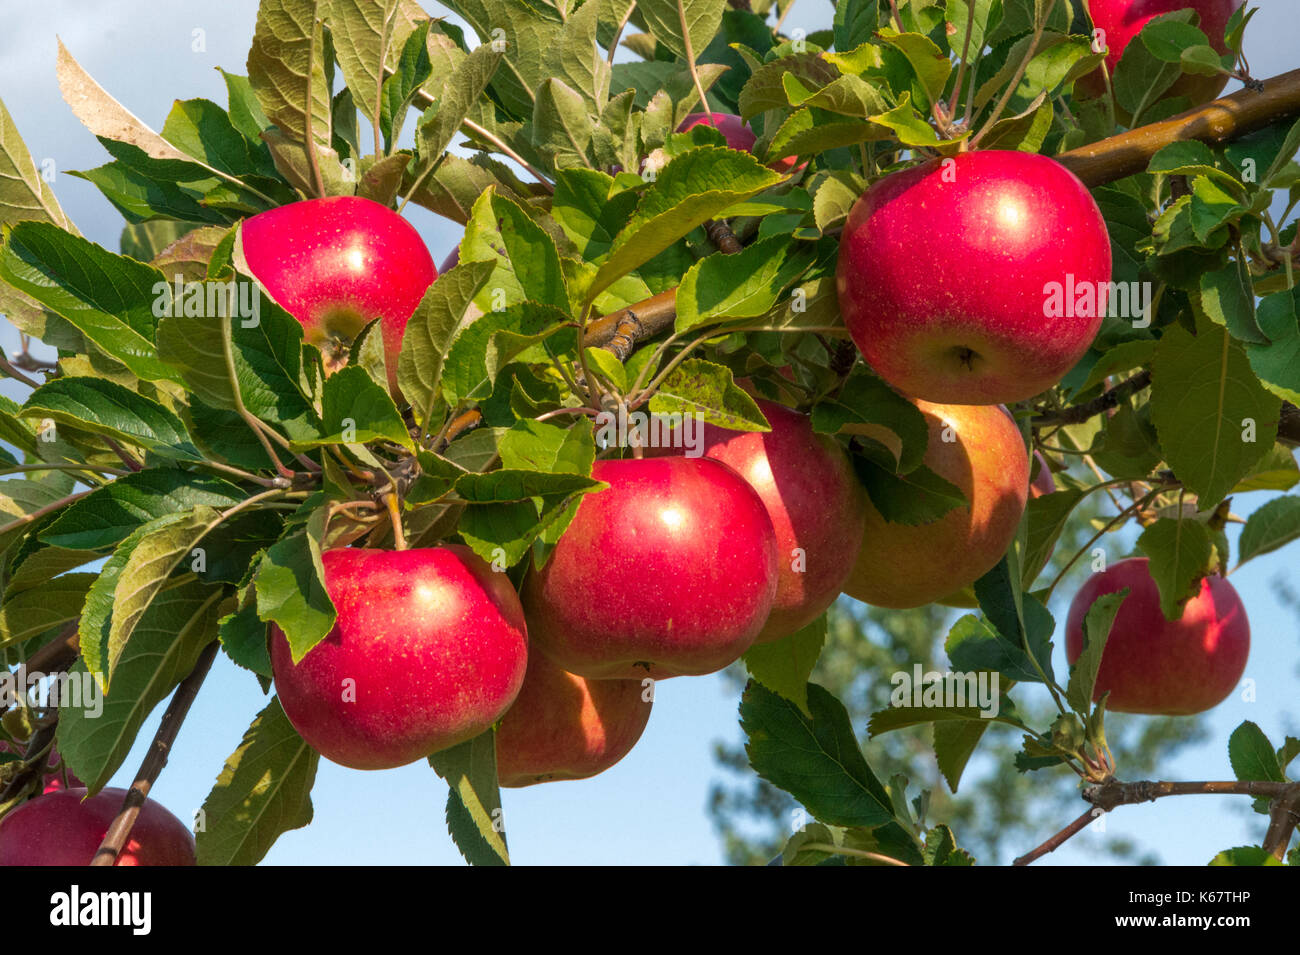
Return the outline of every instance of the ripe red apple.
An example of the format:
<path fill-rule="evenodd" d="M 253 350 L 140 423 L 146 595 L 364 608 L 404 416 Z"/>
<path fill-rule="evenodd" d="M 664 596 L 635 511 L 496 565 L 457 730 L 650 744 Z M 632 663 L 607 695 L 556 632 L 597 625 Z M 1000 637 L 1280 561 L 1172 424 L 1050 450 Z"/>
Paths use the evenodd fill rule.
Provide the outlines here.
<path fill-rule="evenodd" d="M 1037 463 L 1037 472 L 1030 483 L 1029 494 L 1031 498 L 1037 498 L 1056 491 L 1056 483 L 1046 460 L 1041 453 L 1035 450 L 1033 457 Z"/>
<path fill-rule="evenodd" d="M 0 866 L 89 866 L 112 821 L 121 810 L 127 791 L 119 788 L 106 788 L 87 800 L 85 788 L 72 788 L 36 797 L 13 810 L 0 820 Z M 130 836 L 115 862 L 116 866 L 192 866 L 196 863 L 194 838 L 183 822 L 154 800 L 146 799 L 132 828 Z"/>
<path fill-rule="evenodd" d="M 1136 38 L 1145 24 L 1155 17 L 1179 10 L 1194 9 L 1199 17 L 1199 27 L 1206 35 L 1212 48 L 1221 55 L 1227 52 L 1225 34 L 1228 21 L 1245 0 L 1092 0 L 1087 4 L 1095 30 L 1105 31 L 1106 67 L 1113 74 L 1130 42 Z M 1184 74 L 1163 96 L 1187 96 L 1193 106 L 1212 100 L 1222 91 L 1228 79 L 1225 75 Z M 1099 69 L 1084 76 L 1076 84 L 1092 97 L 1104 95 L 1106 85 Z"/>
<path fill-rule="evenodd" d="M 541 653 L 531 654 L 522 690 L 499 724 L 496 739 L 497 764 L 500 786 L 521 787 L 548 781 L 584 779 L 599 774 L 621 760 L 634 747 L 648 722 L 652 704 L 648 687 L 637 680 L 590 680 L 564 671 Z"/>
<path fill-rule="evenodd" d="M 704 426 L 703 456 L 724 463 L 741 475 L 760 494 L 776 532 L 778 560 L 778 586 L 771 614 L 755 643 L 769 642 L 786 636 L 816 619 L 839 596 L 861 541 L 865 516 L 865 494 L 844 451 L 832 438 L 814 433 L 809 417 L 776 403 L 760 399 L 756 401 L 772 428 L 770 432 L 740 432 L 709 425 Z"/>
<path fill-rule="evenodd" d="M 916 607 L 945 598 L 977 580 L 997 564 L 1015 536 L 1028 498 L 1029 460 L 1021 434 L 1007 410 L 997 406 L 937 405 L 917 400 L 930 431 L 923 463 L 960 489 L 969 504 L 952 510 L 933 522 L 913 526 L 889 522 L 868 502 L 865 527 L 856 563 L 844 587 L 844 593 L 875 606 L 899 609 Z"/>
<path fill-rule="evenodd" d="M 778 577 L 776 536 L 762 499 L 734 470 L 708 458 L 660 457 L 596 462 L 592 476 L 610 487 L 585 495 L 545 566 L 530 572 L 522 592 L 533 644 L 568 672 L 595 679 L 657 679 L 714 672 L 735 661 L 749 648 L 765 625 L 775 597 Z"/>
<path fill-rule="evenodd" d="M 1149 572 L 1147 558 L 1129 558 L 1090 576 L 1074 597 L 1066 620 L 1066 645 L 1068 660 L 1074 664 L 1083 649 L 1083 619 L 1097 598 L 1129 587 L 1130 591 L 1118 610 L 1100 665 L 1094 699 L 1109 691 L 1108 710 L 1158 715 L 1183 715 L 1204 712 L 1226 699 L 1244 674 L 1250 646 L 1250 630 L 1244 607 L 1234 587 L 1219 574 L 1204 578 L 1198 594 L 1185 603 L 1180 620 L 1168 621 L 1161 611 L 1158 589 Z"/>
<path fill-rule="evenodd" d="M 322 348 L 331 367 L 366 324 L 380 318 L 390 387 L 396 395 L 398 359 L 405 325 L 437 273 L 428 249 L 411 223 L 384 205 L 361 197 L 331 197 L 292 203 L 256 215 L 243 222 L 240 241 L 247 266 L 273 299 L 304 325 L 306 341 Z"/>
<path fill-rule="evenodd" d="M 730 148 L 739 151 L 752 153 L 757 137 L 739 116 L 733 114 L 716 112 L 699 112 L 689 114 L 676 131 L 685 132 L 698 125 L 709 125 L 715 127 L 722 134 Z M 769 164 L 770 168 L 782 174 L 788 174 L 794 167 L 796 157 L 788 156 Z"/>
<path fill-rule="evenodd" d="M 845 324 L 868 363 L 896 389 L 914 398 L 953 404 L 999 404 L 1027 399 L 1056 384 L 1085 352 L 1095 336 L 1105 309 L 1105 289 L 1111 274 L 1110 246 L 1105 224 L 1093 197 L 1073 174 L 1048 157 L 1013 151 L 980 151 L 922 164 L 880 179 L 855 203 L 843 231 L 837 269 L 838 300 Z M 1092 303 L 1077 293 L 1084 288 L 1093 292 Z"/>
<path fill-rule="evenodd" d="M 385 769 L 404 765 L 474 737 L 492 726 L 510 706 L 522 685 L 527 661 L 527 636 L 522 610 L 510 581 L 463 545 L 391 552 L 351 548 L 330 549 L 323 556 L 326 588 L 338 613 L 335 629 L 296 664 L 292 662 L 288 640 L 272 625 L 271 652 L 276 689 L 288 718 L 305 740 L 325 758 L 355 769 Z"/>

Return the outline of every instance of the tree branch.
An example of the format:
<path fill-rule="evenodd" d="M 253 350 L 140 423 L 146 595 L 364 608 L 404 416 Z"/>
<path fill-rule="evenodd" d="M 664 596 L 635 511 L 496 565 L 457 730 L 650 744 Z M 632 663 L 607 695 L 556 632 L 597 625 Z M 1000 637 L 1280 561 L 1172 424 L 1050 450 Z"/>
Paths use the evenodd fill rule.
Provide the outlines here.
<path fill-rule="evenodd" d="M 1143 171 L 1157 151 L 1177 141 L 1194 140 L 1209 144 L 1218 144 L 1242 137 L 1279 121 L 1300 115 L 1300 70 L 1293 71 L 1262 81 L 1262 91 L 1242 90 L 1166 120 L 1144 126 L 1066 152 L 1054 158 L 1091 187 L 1109 183 Z"/>
<path fill-rule="evenodd" d="M 214 660 L 219 644 L 215 639 L 201 653 L 193 670 L 177 688 L 133 783 L 124 800 L 122 809 L 110 825 L 90 865 L 95 866 L 114 866 L 119 854 L 129 838 L 131 830 L 153 784 L 164 767 L 181 726 Z"/>
<path fill-rule="evenodd" d="M 1016 866 L 1026 865 L 1054 850 L 1085 827 L 1099 809 L 1107 813 L 1119 806 L 1147 802 L 1168 796 L 1202 794 L 1218 795 L 1231 794 L 1268 797 L 1273 800 L 1270 825 L 1264 841 L 1264 849 L 1280 860 L 1285 853 L 1293 830 L 1300 821 L 1300 782 L 1232 781 L 1167 782 L 1159 781 L 1142 781 L 1127 783 L 1112 779 L 1108 782 L 1085 787 L 1081 796 L 1094 806 L 1036 848 L 1013 861 Z"/>
<path fill-rule="evenodd" d="M 1149 386 L 1151 382 L 1151 371 L 1143 370 L 1091 401 L 1058 411 L 1045 413 L 1031 418 L 1031 426 L 1036 427 L 1076 424 L 1086 421 L 1098 414 L 1116 407 L 1123 401 Z"/>

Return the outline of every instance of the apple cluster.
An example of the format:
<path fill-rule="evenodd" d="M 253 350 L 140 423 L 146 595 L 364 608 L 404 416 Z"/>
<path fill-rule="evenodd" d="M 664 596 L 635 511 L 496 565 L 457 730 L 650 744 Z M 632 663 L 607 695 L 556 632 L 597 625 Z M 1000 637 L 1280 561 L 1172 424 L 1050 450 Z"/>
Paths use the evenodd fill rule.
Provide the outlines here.
<path fill-rule="evenodd" d="M 886 608 L 910 608 L 950 598 L 993 568 L 1016 536 L 1029 498 L 1055 490 L 1045 458 L 1032 459 L 1009 406 L 1055 386 L 1086 352 L 1100 327 L 1111 270 L 1110 244 L 1102 214 L 1085 185 L 1055 160 L 1028 152 L 967 151 L 891 173 L 870 186 L 852 209 L 842 235 L 835 283 L 844 324 L 869 368 L 922 412 L 930 434 L 923 464 L 962 491 L 966 503 L 933 522 L 912 525 L 887 521 L 869 499 L 840 443 L 815 431 L 807 414 L 760 399 L 769 432 L 737 432 L 708 425 L 702 457 L 651 449 L 645 456 L 597 461 L 591 475 L 608 487 L 585 496 L 546 561 L 529 567 L 520 588 L 462 544 L 386 552 L 341 546 L 323 553 L 324 582 L 338 615 L 330 635 L 299 658 L 273 624 L 270 649 L 277 693 L 294 728 L 323 756 L 348 767 L 376 770 L 404 765 L 473 738 L 495 724 L 499 778 L 506 787 L 591 776 L 621 760 L 646 728 L 655 680 L 714 672 L 738 660 L 750 647 L 788 637 L 817 618 L 841 593 Z M 386 207 L 359 197 L 297 202 L 247 219 L 241 231 L 242 254 L 256 278 L 325 353 L 327 370 L 346 359 L 348 344 L 369 322 L 379 317 L 393 394 L 404 325 L 439 272 L 414 227 Z M 1197 712 L 1222 700 L 1241 674 L 1249 641 L 1244 611 L 1227 581 L 1209 578 L 1178 620 L 1165 620 L 1145 560 L 1128 560 L 1094 576 L 1075 598 L 1068 628 L 1071 661 L 1082 649 L 1082 618 L 1095 597 L 1127 586 L 1131 591 L 1115 622 L 1097 686 L 1115 709 L 1154 713 Z M 713 125 L 734 149 L 752 151 L 757 138 L 737 115 L 698 112 L 678 128 Z M 1098 289 L 1093 309 L 1053 311 L 1044 306 L 1052 283 Z M 1093 17 L 1120 52 L 1142 22 L 1109 23 L 1112 4 L 1093 2 Z M 898 438 L 885 428 L 862 424 L 856 432 L 897 451 Z M 772 163 L 787 173 L 793 158 Z"/>

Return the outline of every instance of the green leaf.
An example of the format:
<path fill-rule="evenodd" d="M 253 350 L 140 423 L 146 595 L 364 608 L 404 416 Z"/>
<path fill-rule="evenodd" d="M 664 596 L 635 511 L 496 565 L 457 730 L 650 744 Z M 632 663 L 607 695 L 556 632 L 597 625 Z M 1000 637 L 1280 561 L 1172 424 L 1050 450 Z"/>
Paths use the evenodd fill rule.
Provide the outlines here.
<path fill-rule="evenodd" d="M 991 718 L 976 704 L 965 706 L 913 706 L 909 704 L 888 707 L 872 714 L 868 724 L 868 731 L 871 737 L 911 726 L 935 722 L 960 722 L 965 721 L 988 722 Z M 1004 696 L 998 702 L 1010 703 Z"/>
<path fill-rule="evenodd" d="M 596 452 L 593 427 L 589 419 L 581 418 L 571 427 L 567 429 L 551 423 L 522 418 L 502 435 L 498 448 L 503 469 L 507 469 L 574 474 L 587 477 L 591 474 Z"/>
<path fill-rule="evenodd" d="M 685 59 L 688 42 L 694 54 L 702 53 L 718 31 L 724 12 L 727 8 L 726 0 L 638 0 L 637 9 L 645 21 L 649 33 L 678 57 Z"/>
<path fill-rule="evenodd" d="M 1271 490 L 1284 491 L 1289 490 L 1300 482 L 1300 467 L 1297 466 L 1292 449 L 1278 442 L 1231 491 L 1235 494 L 1256 490 Z"/>
<path fill-rule="evenodd" d="M 8 547 L 13 541 L 26 534 L 36 520 L 45 513 L 47 509 L 54 508 L 65 499 L 65 490 L 47 481 L 10 478 L 0 483 L 0 551 Z"/>
<path fill-rule="evenodd" d="M 89 573 L 64 574 L 42 582 L 40 586 L 20 591 L 6 598 L 0 608 L 0 649 L 16 644 L 78 619 L 88 590 L 97 575 Z"/>
<path fill-rule="evenodd" d="M 491 43 L 485 43 L 472 50 L 454 74 L 447 78 L 436 111 L 428 110 L 415 132 L 421 164 L 419 171 L 425 170 L 441 156 L 466 118 L 475 107 L 502 60 L 502 53 Z"/>
<path fill-rule="evenodd" d="M 546 352 L 539 346 L 546 339 L 569 325 L 566 313 L 552 307 L 525 301 L 500 310 L 491 312 L 462 327 L 453 340 L 443 368 L 442 391 L 449 405 L 455 406 L 472 399 L 489 397 L 499 371 L 513 361 L 546 360 Z"/>
<path fill-rule="evenodd" d="M 297 663 L 318 643 L 328 635 L 336 620 L 336 611 L 324 584 L 324 571 L 321 558 L 321 538 L 324 528 L 325 510 L 321 509 L 315 513 L 304 530 L 283 538 L 267 551 L 257 572 L 255 583 L 259 619 L 276 624 L 288 640 L 293 661 Z"/>
<path fill-rule="evenodd" d="M 842 52 L 851 50 L 866 42 L 874 34 L 878 23 L 879 5 L 877 0 L 841 0 L 835 6 L 833 22 L 834 48 Z M 963 18 L 958 28 L 964 29 L 965 19 Z"/>
<path fill-rule="evenodd" d="M 724 148 L 708 146 L 689 150 L 668 163 L 645 192 L 631 219 L 615 239 L 609 258 L 600 266 L 587 293 L 588 304 L 615 281 L 656 256 L 694 229 L 735 203 L 749 198 L 780 181 L 782 177 L 748 155 Z"/>
<path fill-rule="evenodd" d="M 262 860 L 282 833 L 308 825 L 314 815 L 310 795 L 320 758 L 293 729 L 277 697 L 273 699 L 254 719 L 237 749 L 232 753 L 203 805 L 205 826 L 197 835 L 197 860 L 200 865 L 253 865 Z"/>
<path fill-rule="evenodd" d="M 1084 641 L 1080 655 L 1071 666 L 1069 680 L 1066 691 L 1067 702 L 1078 713 L 1085 714 L 1090 710 L 1097 677 L 1103 654 L 1116 614 L 1129 591 L 1125 589 L 1096 599 L 1086 613 L 1083 625 Z"/>
<path fill-rule="evenodd" d="M 273 679 L 273 673 L 268 644 L 268 626 L 257 617 L 256 601 L 250 601 L 237 611 L 223 616 L 219 621 L 218 637 L 227 654 L 235 663 L 267 679 Z"/>
<path fill-rule="evenodd" d="M 653 414 L 674 415 L 699 415 L 701 421 L 737 431 L 769 431 L 770 426 L 752 398 L 736 385 L 730 368 L 693 357 L 684 361 L 666 377 L 650 400 L 650 409 Z"/>
<path fill-rule="evenodd" d="M 817 819 L 831 825 L 854 826 L 876 826 L 890 822 L 895 817 L 891 799 L 862 755 L 852 724 L 842 703 L 818 684 L 807 684 L 807 708 L 811 716 L 805 716 L 798 705 L 751 680 L 745 688 L 740 707 L 741 725 L 747 737 L 746 749 L 751 765 L 760 777 L 789 793 Z"/>
<path fill-rule="evenodd" d="M 357 107 L 366 118 L 373 121 L 382 102 L 379 93 L 386 69 L 396 69 L 406 43 L 423 14 L 417 3 L 407 1 L 375 3 L 370 0 L 327 0 L 326 5 L 334 50 L 347 85 L 353 92 Z"/>
<path fill-rule="evenodd" d="M 781 126 L 773 137 L 769 145 L 766 158 L 772 160 L 793 156 L 819 153 L 859 143 L 888 138 L 888 133 L 856 119 L 829 122 L 811 109 L 803 108 L 792 114 Z"/>
<path fill-rule="evenodd" d="M 1225 850 L 1217 854 L 1207 865 L 1211 866 L 1279 866 L 1284 864 L 1259 846 L 1244 846 Z"/>
<path fill-rule="evenodd" d="M 20 135 L 9 111 L 0 100 L 0 225 L 7 225 L 23 220 L 45 221 L 70 231 L 76 230 L 63 212 L 51 187 L 34 161 Z"/>
<path fill-rule="evenodd" d="M 305 448 L 328 444 L 363 444 L 375 441 L 388 441 L 414 451 L 414 443 L 387 389 L 376 382 L 364 368 L 354 365 L 342 368 L 326 378 L 322 392 L 322 417 L 324 436 L 293 444 L 295 448 Z"/>
<path fill-rule="evenodd" d="M 1188 489 L 1198 495 L 1202 508 L 1214 507 L 1274 444 L 1281 400 L 1264 389 L 1254 375 L 1242 347 L 1231 340 L 1226 329 L 1210 324 L 1194 336 L 1177 326 L 1170 327 L 1160 339 L 1152 365 L 1151 419 L 1158 433 L 1167 462 Z"/>
<path fill-rule="evenodd" d="M 628 221 L 639 199 L 638 191 L 619 187 L 613 178 L 600 171 L 574 168 L 558 170 L 551 214 L 582 257 L 588 261 L 595 261 L 609 252 L 619 231 Z"/>
<path fill-rule="evenodd" d="M 402 393 L 416 411 L 416 420 L 427 427 L 439 393 L 448 349 L 459 330 L 472 301 L 493 274 L 494 264 L 489 262 L 462 262 L 455 268 L 439 277 L 426 292 L 407 324 L 403 337 L 398 367 L 398 382 Z"/>
<path fill-rule="evenodd" d="M 954 795 L 958 790 L 959 783 L 970 757 L 990 725 L 989 721 L 960 721 L 956 722 L 935 722 L 933 730 L 933 743 L 937 765 Z"/>
<path fill-rule="evenodd" d="M 1241 781 L 1287 782 L 1274 748 L 1258 725 L 1251 721 L 1243 721 L 1232 733 L 1229 740 L 1229 758 L 1236 778 Z"/>
<path fill-rule="evenodd" d="M 928 442 L 928 428 L 924 416 L 915 404 L 901 396 L 873 374 L 856 368 L 843 386 L 835 399 L 824 399 L 812 408 L 811 419 L 815 432 L 827 434 L 843 432 L 869 434 L 872 430 L 853 427 L 857 425 L 881 425 L 898 437 L 899 449 L 894 470 L 905 474 L 914 470 L 921 464 Z"/>
<path fill-rule="evenodd" d="M 1024 648 L 1008 640 L 986 619 L 974 614 L 967 614 L 958 619 L 949 632 L 945 642 L 945 651 L 954 669 L 962 671 L 995 670 L 1008 679 L 1020 682 L 1043 682 Z"/>
<path fill-rule="evenodd" d="M 774 236 L 751 244 L 736 255 L 714 254 L 699 260 L 684 276 L 678 289 L 676 331 L 680 333 L 696 326 L 724 319 L 752 318 L 762 316 L 776 305 L 778 298 L 813 263 L 814 253 L 807 243 L 792 244 L 788 237 Z"/>
<path fill-rule="evenodd" d="M 514 281 L 507 282 L 524 299 L 567 311 L 569 304 L 558 252 L 553 239 L 537 225 L 519 204 L 489 189 L 477 203 L 462 245 L 462 261 L 480 261 L 489 256 L 496 264 L 495 280 L 507 275 Z M 512 296 L 507 293 L 507 304 L 512 304 Z"/>
<path fill-rule="evenodd" d="M 1211 558 L 1212 544 L 1209 531 L 1205 525 L 1192 519 L 1161 518 L 1146 528 L 1138 538 L 1137 546 L 1149 559 L 1149 571 L 1159 590 L 1162 613 L 1167 619 L 1174 620 L 1181 618 L 1183 604 L 1199 592 Z"/>
<path fill-rule="evenodd" d="M 1193 46 L 1206 44 L 1206 35 L 1199 29 L 1191 24 L 1172 20 L 1158 20 L 1143 29 L 1140 34 L 1141 40 L 1148 50 L 1159 60 L 1169 63 L 1180 63 L 1183 49 Z"/>
<path fill-rule="evenodd" d="M 871 122 L 891 130 L 902 145 L 914 147 L 933 147 L 939 143 L 938 135 L 912 103 L 910 93 L 904 93 L 898 106 L 885 112 L 868 117 Z"/>
<path fill-rule="evenodd" d="M 1072 512 L 1084 495 L 1082 491 L 1075 489 L 1065 489 L 1029 499 L 1026 509 L 1027 532 L 1023 566 L 1022 586 L 1028 589 L 1047 565 Z"/>
<path fill-rule="evenodd" d="M 175 102 L 162 130 L 163 138 L 188 155 L 201 161 L 212 168 L 236 177 L 255 175 L 268 176 L 273 174 L 274 168 L 260 151 L 255 150 L 250 143 L 235 127 L 226 111 L 213 102 L 202 98 Z"/>
<path fill-rule="evenodd" d="M 220 509 L 234 506 L 247 495 L 233 484 L 220 479 L 167 468 L 149 468 L 123 477 L 75 502 L 39 532 L 40 539 L 48 544 L 72 550 L 97 550 L 115 546 L 141 525 L 157 518 L 203 506 Z"/>
<path fill-rule="evenodd" d="M 163 457 L 187 461 L 202 460 L 201 455 L 191 442 L 183 422 L 163 405 L 108 380 L 79 377 L 52 379 L 32 393 L 23 407 L 23 416 L 45 418 L 117 439 Z"/>
<path fill-rule="evenodd" d="M 446 819 L 450 834 L 462 854 L 471 865 L 510 865 L 496 768 L 495 729 L 490 729 L 475 738 L 430 756 L 429 764 L 449 785 Z"/>
<path fill-rule="evenodd" d="M 332 62 L 327 62 L 323 24 L 326 4 L 316 0 L 262 0 L 259 6 L 254 36 L 247 62 L 248 81 L 265 115 L 292 143 L 305 144 L 309 139 L 317 146 L 330 150 L 332 139 L 331 93 L 326 71 L 332 68 Z"/>
<path fill-rule="evenodd" d="M 1246 351 L 1252 369 L 1266 388 L 1283 399 L 1300 403 L 1300 322 L 1297 318 L 1297 302 L 1300 298 L 1300 289 L 1288 292 L 1284 291 L 1265 296 L 1259 301 L 1256 316 L 1259 328 L 1268 340 L 1267 344 L 1247 343 Z"/>
<path fill-rule="evenodd" d="M 855 453 L 850 457 L 858 477 L 865 487 L 872 504 L 887 522 L 914 526 L 935 521 L 954 509 L 965 506 L 967 502 L 960 488 L 943 478 L 923 463 L 904 474 L 894 473 L 872 460 Z"/>
<path fill-rule="evenodd" d="M 66 320 L 107 355 L 119 361 L 144 380 L 180 380 L 176 372 L 158 359 L 153 341 L 158 286 L 166 285 L 160 272 L 126 257 L 114 255 L 101 247 L 47 222 L 21 222 L 11 228 L 0 250 L 0 278 Z"/>
<path fill-rule="evenodd" d="M 556 168 L 571 167 L 575 168 L 590 165 L 595 125 L 582 95 L 557 78 L 547 78 L 539 88 L 532 119 L 538 147 L 551 155 Z"/>
<path fill-rule="evenodd" d="M 879 30 L 877 34 L 885 44 L 901 52 L 911 66 L 920 85 L 931 104 L 941 98 L 951 69 L 949 58 L 929 37 L 916 33 L 902 33 L 887 27 Z"/>
<path fill-rule="evenodd" d="M 232 123 L 239 132 L 252 143 L 261 143 L 260 134 L 271 125 L 266 117 L 247 77 L 230 73 L 218 67 L 226 86 L 228 95 L 228 114 Z"/>
<path fill-rule="evenodd" d="M 770 690 L 795 703 L 806 717 L 813 718 L 807 699 L 808 682 L 827 637 L 827 617 L 823 614 L 810 624 L 778 640 L 757 644 L 751 647 L 742 658 L 750 675 Z"/>
<path fill-rule="evenodd" d="M 106 690 L 123 652 L 141 619 L 156 596 L 166 585 L 173 571 L 192 555 L 195 547 L 222 519 L 222 515 L 212 508 L 201 506 L 181 515 L 178 519 L 137 538 L 119 574 L 114 590 L 112 615 L 107 644 L 107 664 L 104 668 L 103 682 Z"/>
<path fill-rule="evenodd" d="M 500 469 L 485 473 L 465 473 L 456 482 L 455 489 L 465 501 L 480 504 L 527 501 L 533 498 L 559 495 L 564 496 L 606 487 L 603 483 L 579 474 L 552 473 L 532 471 Z"/>
<path fill-rule="evenodd" d="M 1250 515 L 1240 536 L 1238 566 L 1254 557 L 1276 550 L 1300 537 L 1300 497 L 1282 496 L 1267 502 Z"/>
<path fill-rule="evenodd" d="M 130 753 L 138 732 L 150 713 L 193 669 L 202 650 L 215 639 L 221 590 L 195 580 L 160 593 L 142 616 L 116 664 L 111 691 L 102 696 L 102 711 L 97 707 L 61 706 L 57 742 L 61 755 L 93 794 L 105 786 Z M 75 681 L 88 676 L 86 662 L 78 661 L 70 671 Z"/>

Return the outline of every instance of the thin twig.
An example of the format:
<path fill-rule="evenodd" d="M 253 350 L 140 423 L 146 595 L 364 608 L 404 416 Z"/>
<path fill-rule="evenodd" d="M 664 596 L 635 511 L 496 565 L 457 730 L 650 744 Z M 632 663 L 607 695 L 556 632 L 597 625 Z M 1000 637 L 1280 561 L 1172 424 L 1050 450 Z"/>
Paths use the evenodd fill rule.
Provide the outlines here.
<path fill-rule="evenodd" d="M 193 670 L 177 688 L 123 803 L 122 809 L 110 825 L 90 864 L 94 866 L 113 866 L 120 852 L 127 842 L 137 817 L 148 796 L 152 786 L 166 764 L 171 750 L 182 724 L 210 669 L 219 646 L 219 641 L 212 641 L 201 652 Z"/>
<path fill-rule="evenodd" d="M 1011 865 L 1015 866 L 1025 866 L 1060 847 L 1063 843 L 1086 827 L 1096 816 L 1099 810 L 1094 808 L 1087 810 L 1060 831 L 1026 854 L 1015 859 Z"/>

